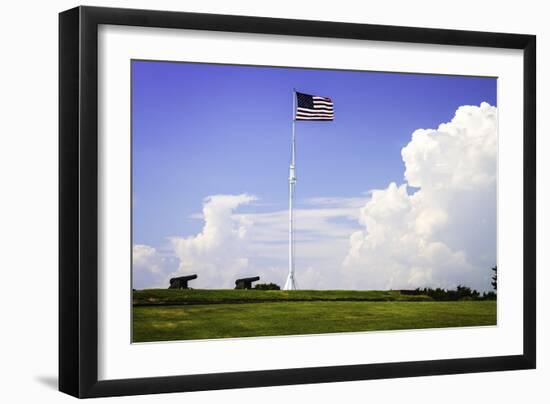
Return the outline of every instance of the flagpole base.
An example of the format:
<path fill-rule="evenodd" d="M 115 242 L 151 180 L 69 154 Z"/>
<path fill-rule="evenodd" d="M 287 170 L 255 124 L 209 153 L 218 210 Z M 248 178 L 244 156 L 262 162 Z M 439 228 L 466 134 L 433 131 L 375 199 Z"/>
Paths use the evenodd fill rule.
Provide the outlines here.
<path fill-rule="evenodd" d="M 289 275 L 283 288 L 283 290 L 297 290 L 296 282 L 295 281 L 293 276 L 289 274 Z"/>

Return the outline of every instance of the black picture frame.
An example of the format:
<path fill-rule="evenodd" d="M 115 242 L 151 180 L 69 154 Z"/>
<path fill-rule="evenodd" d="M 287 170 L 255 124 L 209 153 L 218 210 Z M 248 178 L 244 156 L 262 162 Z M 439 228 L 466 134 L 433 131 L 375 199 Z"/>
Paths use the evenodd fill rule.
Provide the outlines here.
<path fill-rule="evenodd" d="M 536 134 L 536 36 L 528 35 L 374 25 L 160 11 L 87 7 L 77 7 L 59 14 L 59 311 L 59 391 L 81 398 L 300 384 L 510 370 L 535 368 L 536 363 Z M 98 87 L 98 28 L 100 24 L 301 36 L 414 43 L 519 49 L 523 51 L 523 140 L 524 144 L 523 167 L 523 221 L 523 354 L 519 355 L 473 358 L 256 371 L 98 381 Z"/>

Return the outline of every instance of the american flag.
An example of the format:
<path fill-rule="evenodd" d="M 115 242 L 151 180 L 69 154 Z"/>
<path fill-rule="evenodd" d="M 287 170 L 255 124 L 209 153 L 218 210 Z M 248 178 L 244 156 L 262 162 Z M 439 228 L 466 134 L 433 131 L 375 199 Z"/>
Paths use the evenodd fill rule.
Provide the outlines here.
<path fill-rule="evenodd" d="M 295 117 L 296 120 L 321 121 L 332 121 L 334 118 L 334 114 L 333 103 L 331 99 L 327 97 L 317 96 L 296 92 L 297 106 Z"/>

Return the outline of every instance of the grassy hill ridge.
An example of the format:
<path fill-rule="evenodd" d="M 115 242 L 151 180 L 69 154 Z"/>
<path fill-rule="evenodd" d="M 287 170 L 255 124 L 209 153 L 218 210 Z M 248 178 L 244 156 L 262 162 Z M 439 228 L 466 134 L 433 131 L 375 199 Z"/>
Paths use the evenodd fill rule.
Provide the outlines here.
<path fill-rule="evenodd" d="M 433 301 L 431 297 L 424 295 L 407 295 L 395 290 L 376 290 L 364 291 L 342 290 L 300 290 L 294 291 L 270 290 L 196 289 L 145 289 L 133 291 L 133 306 L 140 306 L 219 304 L 248 303 L 287 302 L 339 301 L 372 302 L 395 301 Z"/>

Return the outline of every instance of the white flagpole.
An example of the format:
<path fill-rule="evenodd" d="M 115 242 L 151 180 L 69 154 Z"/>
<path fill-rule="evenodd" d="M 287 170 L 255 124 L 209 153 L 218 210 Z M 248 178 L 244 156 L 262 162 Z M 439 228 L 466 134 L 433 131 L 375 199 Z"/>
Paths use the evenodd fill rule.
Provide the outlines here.
<path fill-rule="evenodd" d="M 291 151 L 291 158 L 289 172 L 289 270 L 287 279 L 283 290 L 296 290 L 294 255 L 295 251 L 294 228 L 293 205 L 295 186 L 296 182 L 295 167 L 295 129 L 296 97 L 296 92 L 293 88 L 293 111 L 292 128 Z"/>

